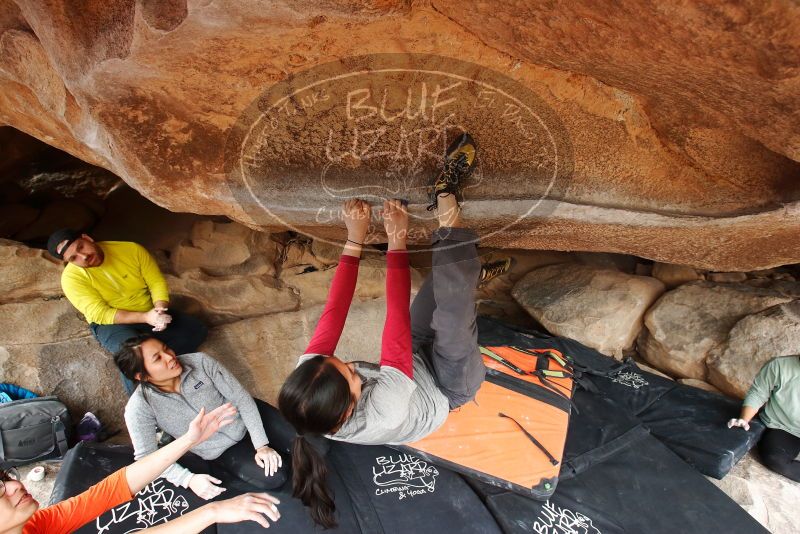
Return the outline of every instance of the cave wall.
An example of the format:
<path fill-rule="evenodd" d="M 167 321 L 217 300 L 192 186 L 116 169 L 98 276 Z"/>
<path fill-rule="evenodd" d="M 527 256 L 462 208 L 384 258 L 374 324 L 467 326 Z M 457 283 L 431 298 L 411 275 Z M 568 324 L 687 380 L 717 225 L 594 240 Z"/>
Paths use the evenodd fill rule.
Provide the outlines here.
<path fill-rule="evenodd" d="M 174 211 L 225 215 L 257 229 L 284 226 L 322 238 L 341 238 L 341 229 L 319 213 L 334 210 L 343 197 L 365 190 L 376 197 L 391 193 L 409 198 L 420 242 L 434 223 L 425 216 L 424 183 L 435 169 L 436 158 L 404 158 L 412 150 L 407 133 L 424 130 L 443 138 L 450 131 L 439 122 L 408 118 L 361 121 L 343 112 L 345 93 L 370 87 L 376 109 L 381 89 L 390 88 L 389 111 L 420 105 L 424 83 L 429 104 L 435 87 L 458 75 L 465 81 L 452 108 L 458 125 L 475 133 L 481 152 L 480 182 L 469 192 L 463 215 L 488 245 L 532 249 L 608 251 L 715 270 L 750 270 L 800 262 L 800 5 L 776 0 L 713 5 L 695 0 L 672 5 L 586 1 L 535 3 L 509 0 L 471 3 L 469 10 L 452 1 L 289 1 L 267 5 L 219 1 L 0 1 L 0 121 L 114 173 L 155 202 Z M 267 135 L 247 156 L 257 161 L 256 171 L 243 178 L 231 162 L 248 148 L 246 134 L 281 94 L 298 96 L 289 111 L 299 114 Z M 306 94 L 292 92 L 303 82 L 384 69 L 388 65 L 409 75 L 363 76 L 359 83 L 327 83 L 327 104 L 304 109 Z M 532 105 L 543 135 L 527 139 L 507 101 L 491 107 L 478 81 Z M 348 149 L 357 132 L 386 132 L 368 143 L 371 153 Z M 341 155 L 330 174 L 330 149 Z M 545 133 L 556 135 L 552 146 L 542 140 Z"/>

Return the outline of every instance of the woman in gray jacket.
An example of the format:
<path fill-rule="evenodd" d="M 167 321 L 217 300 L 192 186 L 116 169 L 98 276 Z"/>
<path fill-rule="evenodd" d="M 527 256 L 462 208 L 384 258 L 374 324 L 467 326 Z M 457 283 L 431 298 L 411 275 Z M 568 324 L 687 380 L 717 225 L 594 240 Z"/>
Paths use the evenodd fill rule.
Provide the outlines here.
<path fill-rule="evenodd" d="M 232 423 L 206 441 L 192 448 L 191 452 L 209 462 L 212 474 L 224 477 L 231 475 L 258 489 L 266 490 L 280 487 L 286 480 L 286 474 L 280 454 L 271 448 L 262 420 L 278 418 L 277 410 L 264 403 L 257 404 L 232 374 L 216 360 L 202 352 L 178 355 L 160 340 L 145 334 L 128 340 L 114 356 L 115 362 L 124 376 L 139 384 L 126 405 L 125 419 L 134 448 L 135 460 L 143 457 L 158 449 L 156 427 L 175 437 L 187 432 L 188 425 L 203 407 L 207 412 L 229 402 L 239 410 Z M 210 474 L 194 472 L 175 462 L 161 475 L 174 484 L 191 490 L 201 498 L 212 499 L 225 490 L 221 480 Z"/>

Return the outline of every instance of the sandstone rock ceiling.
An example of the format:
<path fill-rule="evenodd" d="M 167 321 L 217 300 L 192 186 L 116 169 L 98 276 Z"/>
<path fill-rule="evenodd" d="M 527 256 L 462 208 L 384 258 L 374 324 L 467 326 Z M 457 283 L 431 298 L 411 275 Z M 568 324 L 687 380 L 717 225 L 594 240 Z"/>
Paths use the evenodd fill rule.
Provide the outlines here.
<path fill-rule="evenodd" d="M 508 248 L 609 251 L 705 268 L 743 270 L 800 262 L 800 4 L 786 0 L 756 0 L 738 3 L 614 1 L 313 1 L 256 2 L 163 0 L 113 1 L 0 0 L 0 121 L 113 172 L 154 201 L 172 210 L 226 215 L 257 228 L 284 223 L 317 236 L 339 237 L 325 213 L 351 193 L 380 195 L 382 188 L 410 198 L 419 228 L 430 228 L 421 187 L 435 166 L 434 158 L 398 157 L 438 146 L 453 126 L 471 129 L 480 143 L 482 167 L 463 211 L 470 224 L 480 229 L 486 244 Z M 262 128 L 258 146 L 246 135 L 267 113 L 282 90 L 294 117 L 272 130 Z M 434 90 L 457 78 L 464 83 L 452 92 L 453 125 L 434 121 Z M 372 73 L 319 87 L 329 92 L 290 92 L 320 77 L 384 70 L 387 64 L 394 69 L 378 81 Z M 237 176 L 231 161 L 237 153 L 258 167 L 250 176 Z M 345 93 L 369 89 L 372 93 L 343 112 Z M 523 132 L 519 111 L 527 102 L 534 110 L 531 129 Z M 490 105 L 486 86 L 519 99 Z M 379 111 L 381 90 L 388 88 L 388 107 Z"/>

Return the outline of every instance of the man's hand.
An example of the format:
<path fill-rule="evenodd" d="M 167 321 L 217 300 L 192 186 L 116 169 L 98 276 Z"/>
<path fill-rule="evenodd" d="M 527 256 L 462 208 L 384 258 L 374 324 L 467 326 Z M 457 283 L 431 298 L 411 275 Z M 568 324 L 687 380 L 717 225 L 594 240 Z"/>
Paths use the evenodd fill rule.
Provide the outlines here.
<path fill-rule="evenodd" d="M 207 413 L 203 407 L 198 414 L 190 424 L 188 429 L 184 437 L 192 443 L 192 447 L 204 441 L 222 427 L 226 426 L 232 422 L 237 413 L 237 408 L 230 403 L 227 403 Z"/>
<path fill-rule="evenodd" d="M 278 452 L 268 446 L 264 446 L 256 450 L 255 461 L 259 467 L 264 468 L 265 476 L 271 476 L 277 472 L 278 468 L 282 466 L 282 458 Z"/>
<path fill-rule="evenodd" d="M 153 326 L 153 332 L 159 332 L 165 330 L 168 324 L 172 321 L 172 317 L 166 313 L 166 308 L 154 308 L 147 312 L 146 311 L 144 318 L 146 323 Z"/>
<path fill-rule="evenodd" d="M 203 499 L 208 500 L 214 498 L 226 490 L 225 488 L 218 485 L 221 481 L 207 474 L 193 474 L 189 481 L 188 486 L 195 494 Z"/>
<path fill-rule="evenodd" d="M 742 428 L 746 431 L 750 430 L 749 422 L 743 419 L 739 418 L 733 418 L 728 421 L 727 426 L 729 428 L 738 427 Z"/>
<path fill-rule="evenodd" d="M 383 221 L 388 240 L 388 250 L 402 250 L 406 248 L 406 242 L 408 234 L 408 216 L 407 211 L 401 200 L 397 199 L 384 201 L 383 214 Z"/>
<path fill-rule="evenodd" d="M 266 493 L 247 493 L 227 500 L 214 503 L 207 506 L 214 506 L 216 523 L 235 523 L 248 520 L 256 522 L 265 528 L 269 528 L 268 518 L 275 522 L 281 517 L 276 505 L 281 501 Z"/>
<path fill-rule="evenodd" d="M 348 231 L 348 240 L 359 244 L 363 244 L 368 232 L 370 223 L 371 211 L 369 204 L 365 201 L 358 199 L 350 199 L 345 202 L 343 206 L 343 218 Z"/>

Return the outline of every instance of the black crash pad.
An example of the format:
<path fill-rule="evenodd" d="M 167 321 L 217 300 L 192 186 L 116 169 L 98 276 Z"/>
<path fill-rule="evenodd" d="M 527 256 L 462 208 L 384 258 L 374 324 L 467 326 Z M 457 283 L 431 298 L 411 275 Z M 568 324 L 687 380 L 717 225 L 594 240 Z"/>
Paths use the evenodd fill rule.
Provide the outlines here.
<path fill-rule="evenodd" d="M 702 473 L 720 479 L 756 444 L 765 429 L 759 420 L 754 420 L 749 431 L 727 428 L 726 424 L 729 419 L 738 416 L 741 408 L 741 401 L 679 383 L 642 370 L 631 360 L 621 363 L 573 340 L 534 330 L 508 325 L 492 319 L 479 317 L 479 339 L 482 344 L 513 340 L 518 345 L 527 348 L 553 348 L 572 358 L 577 364 L 592 370 L 586 373 L 592 387 L 615 403 L 618 409 L 637 419 L 657 438 L 679 456 Z"/>
<path fill-rule="evenodd" d="M 578 390 L 573 398 L 577 408 L 567 438 L 559 486 L 553 496 L 545 503 L 472 480 L 473 485 L 506 533 L 576 534 L 627 533 L 670 534 L 676 532 L 708 532 L 765 533 L 765 529 L 728 496 L 669 449 L 632 416 L 607 397 Z"/>
<path fill-rule="evenodd" d="M 79 530 L 79 534 L 122 534 L 164 523 L 206 503 L 190 490 L 177 487 L 163 479 L 158 479 L 149 485 L 132 500 L 105 513 Z M 130 447 L 87 443 L 81 443 L 67 454 L 56 481 L 51 499 L 51 504 L 80 493 L 110 474 L 134 461 L 132 451 Z M 305 507 L 297 500 L 291 497 L 291 486 L 288 482 L 282 489 L 268 492 L 280 500 L 281 519 L 270 526 L 269 532 L 282 533 L 317 532 Z M 334 471 L 328 479 L 336 495 L 339 527 L 328 532 L 348 534 L 361 532 L 359 528 L 346 492 Z M 263 530 L 254 522 L 245 522 L 207 528 L 204 533 L 243 533 Z M 227 489 L 219 499 L 227 499 L 250 490 L 244 483 L 225 483 Z M 202 471 L 202 460 L 193 456 L 181 458 L 181 463 L 197 472 Z"/>
<path fill-rule="evenodd" d="M 501 532 L 493 517 L 483 505 L 480 499 L 461 476 L 442 467 L 438 467 L 415 455 L 381 446 L 361 446 L 334 442 L 328 455 L 329 464 L 341 476 L 363 533 L 407 534 L 411 532 L 423 532 L 437 534 L 456 532 L 463 534 L 497 534 Z"/>
<path fill-rule="evenodd" d="M 432 465 L 417 457 L 385 447 L 369 447 L 333 442 L 327 457 L 329 467 L 329 483 L 335 497 L 339 527 L 326 532 L 353 534 L 404 534 L 411 532 L 438 534 L 449 532 L 496 534 L 501 532 L 494 519 L 470 486 L 456 473 Z M 131 501 L 107 512 L 77 531 L 82 534 L 120 534 L 164 523 L 205 503 L 191 492 L 160 479 L 151 484 Z M 68 453 L 56 481 L 51 501 L 56 502 L 78 494 L 133 460 L 130 447 L 82 443 Z M 282 489 L 269 492 L 280 499 L 281 520 L 270 526 L 269 533 L 289 533 L 322 532 L 320 528 L 314 526 L 305 507 L 291 496 L 291 482 L 287 483 Z M 254 522 L 220 525 L 207 529 L 205 533 L 231 534 L 260 531 Z M 226 499 L 251 489 L 240 482 L 226 484 L 227 491 L 220 497 Z M 193 456 L 183 458 L 180 462 L 200 472 L 202 460 Z"/>

